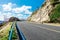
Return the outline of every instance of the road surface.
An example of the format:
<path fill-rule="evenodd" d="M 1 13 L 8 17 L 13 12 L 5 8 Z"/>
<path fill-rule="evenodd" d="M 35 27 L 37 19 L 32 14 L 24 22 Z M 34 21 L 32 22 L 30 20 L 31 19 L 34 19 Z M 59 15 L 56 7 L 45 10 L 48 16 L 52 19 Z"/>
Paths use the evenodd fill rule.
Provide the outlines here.
<path fill-rule="evenodd" d="M 19 25 L 20 31 L 22 31 L 26 39 L 27 40 L 60 40 L 60 27 L 56 26 L 45 25 L 43 24 L 38 24 L 26 22 L 17 22 L 18 27 Z"/>

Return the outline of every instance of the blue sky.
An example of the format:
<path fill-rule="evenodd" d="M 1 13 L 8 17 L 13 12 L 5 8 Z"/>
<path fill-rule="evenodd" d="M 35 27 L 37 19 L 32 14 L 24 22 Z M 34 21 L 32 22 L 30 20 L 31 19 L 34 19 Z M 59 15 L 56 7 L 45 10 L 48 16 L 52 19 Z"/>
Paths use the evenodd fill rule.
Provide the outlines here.
<path fill-rule="evenodd" d="M 37 9 L 43 4 L 44 0 L 0 0 L 0 20 L 5 20 L 13 16 L 16 17 L 17 17 L 21 19 L 27 19 L 32 13 L 34 11 Z"/>

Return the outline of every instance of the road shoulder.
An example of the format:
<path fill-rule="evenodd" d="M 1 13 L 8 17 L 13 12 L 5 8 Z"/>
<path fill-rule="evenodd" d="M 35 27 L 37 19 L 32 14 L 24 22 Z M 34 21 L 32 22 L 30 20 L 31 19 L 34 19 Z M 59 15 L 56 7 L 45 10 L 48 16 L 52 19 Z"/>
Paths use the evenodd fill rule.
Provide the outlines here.
<path fill-rule="evenodd" d="M 58 23 L 42 23 L 46 25 L 56 26 L 60 27 L 60 24 Z"/>

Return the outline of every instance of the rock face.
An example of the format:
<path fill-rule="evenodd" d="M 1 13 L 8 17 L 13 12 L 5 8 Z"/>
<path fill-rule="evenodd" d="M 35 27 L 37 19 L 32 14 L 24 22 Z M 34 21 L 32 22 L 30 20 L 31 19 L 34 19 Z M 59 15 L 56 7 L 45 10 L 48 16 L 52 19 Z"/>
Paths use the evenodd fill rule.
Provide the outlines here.
<path fill-rule="evenodd" d="M 15 17 L 11 17 L 9 20 L 9 22 L 17 21 L 21 21 L 19 19 Z"/>
<path fill-rule="evenodd" d="M 36 11 L 32 13 L 32 14 L 28 19 L 29 21 L 40 22 L 40 23 L 45 22 L 49 22 L 50 20 L 49 15 L 54 8 L 52 4 L 51 6 L 51 1 L 50 0 L 46 0 L 46 1 L 41 8 L 40 8 Z"/>

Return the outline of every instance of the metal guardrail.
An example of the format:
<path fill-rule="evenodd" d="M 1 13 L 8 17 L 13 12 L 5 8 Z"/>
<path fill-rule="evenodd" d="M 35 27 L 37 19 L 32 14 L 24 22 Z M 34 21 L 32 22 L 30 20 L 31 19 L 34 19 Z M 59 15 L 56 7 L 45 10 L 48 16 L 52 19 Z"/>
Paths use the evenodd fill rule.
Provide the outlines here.
<path fill-rule="evenodd" d="M 21 30 L 20 29 L 20 28 L 17 23 L 16 21 L 16 27 L 19 38 L 19 40 L 26 40 L 26 39 Z"/>
<path fill-rule="evenodd" d="M 20 28 L 17 24 L 17 22 L 14 23 L 13 22 L 11 28 L 9 32 L 9 36 L 8 40 L 12 40 L 13 30 L 15 24 L 16 28 L 19 38 L 19 40 L 26 40 L 26 39 L 22 32 L 19 28 Z"/>
<path fill-rule="evenodd" d="M 12 40 L 13 28 L 14 23 L 13 22 L 11 28 L 9 32 L 9 36 L 8 40 Z"/>

